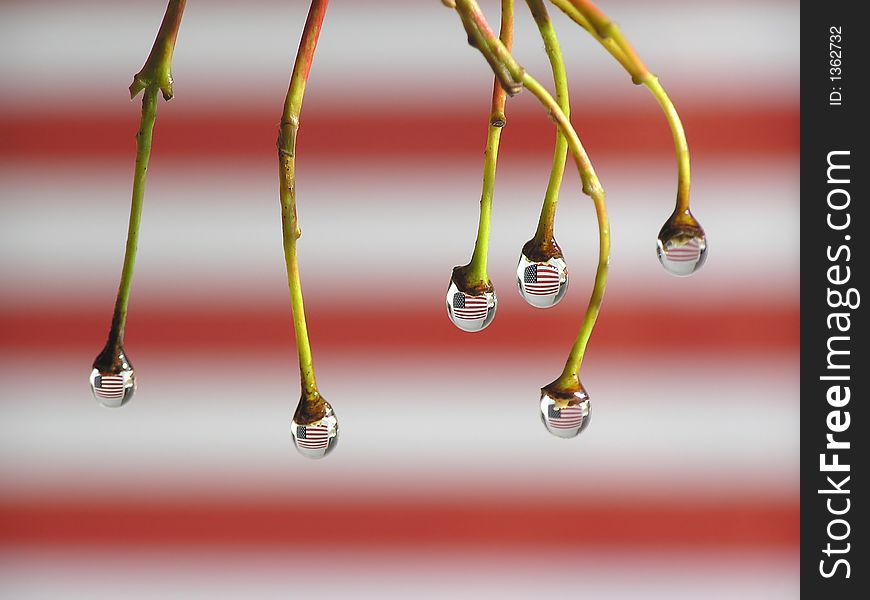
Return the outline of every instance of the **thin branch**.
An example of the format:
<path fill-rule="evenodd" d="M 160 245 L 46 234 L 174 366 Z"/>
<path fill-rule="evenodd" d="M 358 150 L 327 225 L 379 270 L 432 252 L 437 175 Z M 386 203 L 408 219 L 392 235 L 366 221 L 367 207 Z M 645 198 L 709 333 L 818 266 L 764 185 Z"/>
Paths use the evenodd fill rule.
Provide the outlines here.
<path fill-rule="evenodd" d="M 466 288 L 479 288 L 489 284 L 487 265 L 493 195 L 498 157 L 499 144 L 502 131 L 506 123 L 505 109 L 506 93 L 498 77 L 494 78 L 484 165 L 484 170 L 478 229 L 474 250 L 470 263 L 457 274 Z M 502 0 L 501 15 L 500 39 L 507 49 L 511 49 L 513 37 L 514 0 Z"/>
<path fill-rule="evenodd" d="M 309 423 L 321 418 L 326 414 L 326 403 L 318 392 L 306 322 L 297 255 L 297 241 L 301 234 L 298 223 L 296 204 L 296 141 L 304 92 L 329 0 L 312 0 L 297 54 L 286 98 L 278 136 L 279 191 L 281 208 L 283 245 L 284 249 L 302 388 L 302 399 L 297 410 L 297 423 Z"/>
<path fill-rule="evenodd" d="M 109 334 L 106 346 L 94 362 L 94 368 L 106 373 L 117 371 L 125 360 L 122 355 L 126 320 L 138 247 L 139 234 L 154 127 L 156 120 L 158 91 L 162 91 L 164 98 L 168 101 L 172 96 L 171 61 L 178 32 L 185 5 L 185 0 L 170 0 L 157 36 L 145 65 L 135 76 L 130 88 L 131 98 L 144 90 L 139 130 L 135 138 L 137 147 L 131 205 L 124 261 Z"/>

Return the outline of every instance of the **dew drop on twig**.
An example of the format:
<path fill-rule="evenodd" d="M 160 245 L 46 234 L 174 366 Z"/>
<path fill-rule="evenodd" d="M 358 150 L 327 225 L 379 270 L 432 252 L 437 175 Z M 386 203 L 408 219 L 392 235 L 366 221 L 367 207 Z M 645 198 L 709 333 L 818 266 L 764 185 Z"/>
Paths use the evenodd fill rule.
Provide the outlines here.
<path fill-rule="evenodd" d="M 446 297 L 446 305 L 449 318 L 457 328 L 467 332 L 478 332 L 487 327 L 494 319 L 497 307 L 497 299 L 495 289 L 477 294 L 470 294 L 460 290 L 455 281 L 451 280 Z"/>
<path fill-rule="evenodd" d="M 521 254 L 516 270 L 518 287 L 520 294 L 527 303 L 536 308 L 549 308 L 558 304 L 565 295 L 568 288 L 568 273 L 566 263 L 562 257 L 552 257 L 545 261 L 533 261 L 524 254 Z"/>

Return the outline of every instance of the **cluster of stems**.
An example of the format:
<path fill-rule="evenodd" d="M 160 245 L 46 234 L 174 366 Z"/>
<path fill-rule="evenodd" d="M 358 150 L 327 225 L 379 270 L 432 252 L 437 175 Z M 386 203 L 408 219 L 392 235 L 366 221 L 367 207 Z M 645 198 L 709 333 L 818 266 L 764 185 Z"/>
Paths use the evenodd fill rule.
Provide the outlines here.
<path fill-rule="evenodd" d="M 458 280 L 464 288 L 474 290 L 490 286 L 487 268 L 493 193 L 501 132 L 506 123 L 505 110 L 506 93 L 497 76 L 494 81 L 487 142 L 485 153 L 483 182 L 478 229 L 473 254 L 469 265 L 458 268 Z M 524 250 L 527 256 L 562 256 L 554 237 L 555 214 L 567 158 L 568 142 L 561 130 L 557 129 L 552 167 L 535 235 Z M 566 116 L 570 116 L 570 106 L 567 75 L 558 40 L 545 6 L 542 0 L 531 0 L 528 4 L 542 37 L 551 66 L 558 104 Z M 514 0 L 501 0 L 501 22 L 499 38 L 507 51 L 511 51 L 513 34 Z"/>
<path fill-rule="evenodd" d="M 548 112 L 557 125 L 560 135 L 556 142 L 564 141 L 571 153 L 581 179 L 583 192 L 591 198 L 596 210 L 599 233 L 599 258 L 592 294 L 579 333 L 560 377 L 550 385 L 561 391 L 572 392 L 582 389 L 578 375 L 587 344 L 599 312 L 606 284 L 610 251 L 610 231 L 603 189 L 586 152 L 562 105 L 568 105 L 567 84 L 564 67 L 556 38 L 542 2 L 527 0 L 543 37 L 557 84 L 564 92 L 559 102 L 514 59 L 510 51 L 493 32 L 479 6 L 474 0 L 456 0 L 455 5 L 471 44 L 481 52 L 492 67 L 498 81 L 509 93 L 524 88 L 533 94 Z M 560 159 L 558 143 L 551 176 L 539 226 L 539 232 L 552 236 L 555 206 L 564 166 Z"/>
<path fill-rule="evenodd" d="M 596 211 L 599 233 L 599 257 L 592 293 L 578 334 L 560 377 L 546 387 L 557 392 L 580 391 L 579 371 L 603 298 L 609 266 L 610 236 L 604 192 L 580 140 L 570 121 L 570 106 L 566 70 L 556 34 L 543 0 L 525 0 L 539 30 L 550 63 L 556 93 L 555 98 L 512 57 L 510 44 L 511 32 L 505 35 L 505 24 L 513 24 L 513 3 L 508 0 L 502 2 L 502 34 L 496 37 L 475 0 L 450 0 L 444 3 L 457 10 L 471 45 L 481 52 L 494 72 L 496 85 L 512 95 L 524 87 L 534 94 L 558 126 L 552 168 L 535 236 L 524 248 L 524 252 L 538 252 L 538 256 L 562 256 L 554 237 L 555 213 L 568 151 L 570 151 L 581 178 L 583 192 L 592 199 Z M 660 104 L 673 134 L 678 166 L 678 180 L 676 206 L 672 218 L 677 223 L 694 223 L 689 208 L 690 174 L 689 153 L 682 124 L 673 104 L 656 77 L 650 72 L 616 25 L 589 0 L 549 0 L 558 8 L 595 38 L 629 73 L 634 83 L 646 86 Z M 494 173 L 499 136 L 493 133 L 491 124 L 487 147 L 483 193 L 478 234 L 471 263 L 462 274 L 472 281 L 488 281 L 486 268 Z M 500 91 L 493 94 L 493 111 Z M 504 109 L 504 93 L 501 94 L 500 112 Z"/>
<path fill-rule="evenodd" d="M 530 244 L 529 251 L 545 251 L 544 256 L 562 255 L 555 242 L 554 233 L 556 207 L 567 160 L 568 142 L 564 134 L 557 127 L 553 161 L 546 191 L 535 235 Z M 570 118 L 570 102 L 566 70 L 558 39 L 543 0 L 526 0 L 541 36 L 551 67 L 557 101 L 566 118 Z"/>
<path fill-rule="evenodd" d="M 505 98 L 526 88 L 545 108 L 557 126 L 552 166 L 536 231 L 529 244 L 531 248 L 559 252 L 554 237 L 555 212 L 569 151 L 582 181 L 582 191 L 591 198 L 595 208 L 599 234 L 599 256 L 592 293 L 576 339 L 560 377 L 546 387 L 561 393 L 581 390 L 578 374 L 600 308 L 609 271 L 610 235 L 604 192 L 582 143 L 570 121 L 570 104 L 566 71 L 558 40 L 543 0 L 525 0 L 542 38 L 551 67 L 555 97 L 517 62 L 512 55 L 514 0 L 501 0 L 501 32 L 496 36 L 475 0 L 441 0 L 457 11 L 471 44 L 481 52 L 495 74 L 489 120 L 478 231 L 470 264 L 457 268 L 454 278 L 468 289 L 479 291 L 492 287 L 486 270 L 494 185 L 500 137 L 506 123 Z M 324 416 L 327 406 L 317 389 L 305 316 L 296 245 L 301 234 L 296 211 L 296 149 L 303 95 L 329 0 L 312 0 L 299 46 L 283 110 L 277 142 L 283 241 L 303 395 L 295 417 L 299 423 L 310 423 Z M 123 358 L 123 340 L 137 250 L 146 179 L 159 93 L 168 101 L 173 96 L 171 70 L 172 56 L 186 0 L 170 0 L 150 55 L 130 86 L 131 98 L 143 92 L 141 123 L 136 137 L 137 149 L 130 218 L 123 268 L 108 341 L 96 364 L 110 370 Z M 598 41 L 630 75 L 634 83 L 647 87 L 661 106 L 673 134 L 678 166 L 677 202 L 672 218 L 677 222 L 693 222 L 689 206 L 690 170 L 688 148 L 680 119 L 666 92 L 619 30 L 590 0 L 549 0 Z"/>

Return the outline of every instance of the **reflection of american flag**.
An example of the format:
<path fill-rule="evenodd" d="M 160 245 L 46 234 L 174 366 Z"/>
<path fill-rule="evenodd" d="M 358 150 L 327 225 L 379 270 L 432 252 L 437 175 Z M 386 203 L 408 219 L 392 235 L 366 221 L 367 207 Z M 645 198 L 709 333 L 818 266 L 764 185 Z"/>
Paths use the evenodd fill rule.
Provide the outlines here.
<path fill-rule="evenodd" d="M 555 405 L 549 405 L 547 417 L 548 422 L 551 427 L 561 429 L 570 429 L 578 427 L 582 424 L 583 418 L 583 411 L 579 405 L 571 405 L 561 409 L 556 409 Z"/>
<path fill-rule="evenodd" d="M 329 440 L 328 433 L 328 426 L 299 426 L 297 432 L 297 443 L 300 448 L 311 450 L 318 450 L 326 448 Z"/>
<path fill-rule="evenodd" d="M 95 393 L 99 398 L 108 399 L 118 399 L 123 398 L 125 392 L 124 385 L 124 381 L 122 375 L 99 375 L 95 377 L 94 388 Z"/>
<path fill-rule="evenodd" d="M 666 252 L 667 258 L 669 261 L 680 262 L 692 262 L 697 260 L 700 255 L 700 243 L 696 238 L 692 238 L 690 241 L 683 245 L 673 247 Z"/>
<path fill-rule="evenodd" d="M 488 300 L 486 295 L 474 296 L 465 294 L 461 292 L 454 293 L 453 302 L 454 315 L 458 318 L 467 320 L 482 319 L 486 317 L 488 309 Z"/>
<path fill-rule="evenodd" d="M 524 274 L 524 288 L 528 294 L 544 296 L 554 294 L 558 292 L 560 284 L 559 270 L 555 266 L 548 264 L 534 264 L 526 267 Z"/>

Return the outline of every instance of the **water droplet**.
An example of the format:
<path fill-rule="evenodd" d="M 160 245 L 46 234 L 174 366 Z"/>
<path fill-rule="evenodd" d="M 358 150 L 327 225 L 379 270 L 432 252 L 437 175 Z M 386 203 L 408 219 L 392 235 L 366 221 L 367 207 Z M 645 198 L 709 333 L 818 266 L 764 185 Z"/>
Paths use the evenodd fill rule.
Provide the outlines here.
<path fill-rule="evenodd" d="M 497 297 L 494 289 L 478 294 L 469 294 L 460 290 L 455 281 L 451 280 L 446 297 L 446 304 L 449 317 L 455 326 L 466 332 L 478 332 L 487 327 L 494 319 L 497 307 Z"/>
<path fill-rule="evenodd" d="M 109 341 L 94 361 L 89 379 L 90 386 L 95 399 L 105 407 L 115 408 L 125 405 L 133 396 L 136 389 L 136 382 L 133 367 L 121 345 L 110 336 Z"/>
<path fill-rule="evenodd" d="M 520 294 L 529 305 L 538 308 L 548 308 L 556 305 L 566 294 L 568 286 L 568 274 L 566 264 L 562 257 L 552 257 L 544 261 L 534 261 L 522 253 L 517 266 L 517 283 Z"/>
<path fill-rule="evenodd" d="M 588 394 L 582 388 L 573 392 L 556 392 L 549 386 L 542 389 L 540 406 L 542 422 L 550 433 L 561 438 L 573 438 L 586 428 L 591 418 L 591 407 Z"/>
<path fill-rule="evenodd" d="M 96 400 L 105 407 L 116 408 L 124 405 L 133 397 L 136 387 L 135 375 L 131 366 L 125 361 L 120 369 L 103 370 L 94 366 L 89 378 L 91 389 Z"/>
<path fill-rule="evenodd" d="M 704 231 L 691 214 L 687 212 L 681 215 L 672 216 L 661 229 L 657 241 L 657 252 L 660 262 L 667 271 L 676 276 L 689 276 L 699 269 L 705 263 L 707 247 Z"/>
<path fill-rule="evenodd" d="M 296 419 L 301 411 L 297 410 L 297 415 L 291 422 L 291 434 L 294 445 L 301 454 L 309 458 L 322 458 L 332 451 L 337 444 L 339 431 L 338 420 L 330 404 L 324 400 L 322 401 L 325 406 L 325 414 L 320 418 L 311 422 L 303 423 L 297 423 Z"/>

